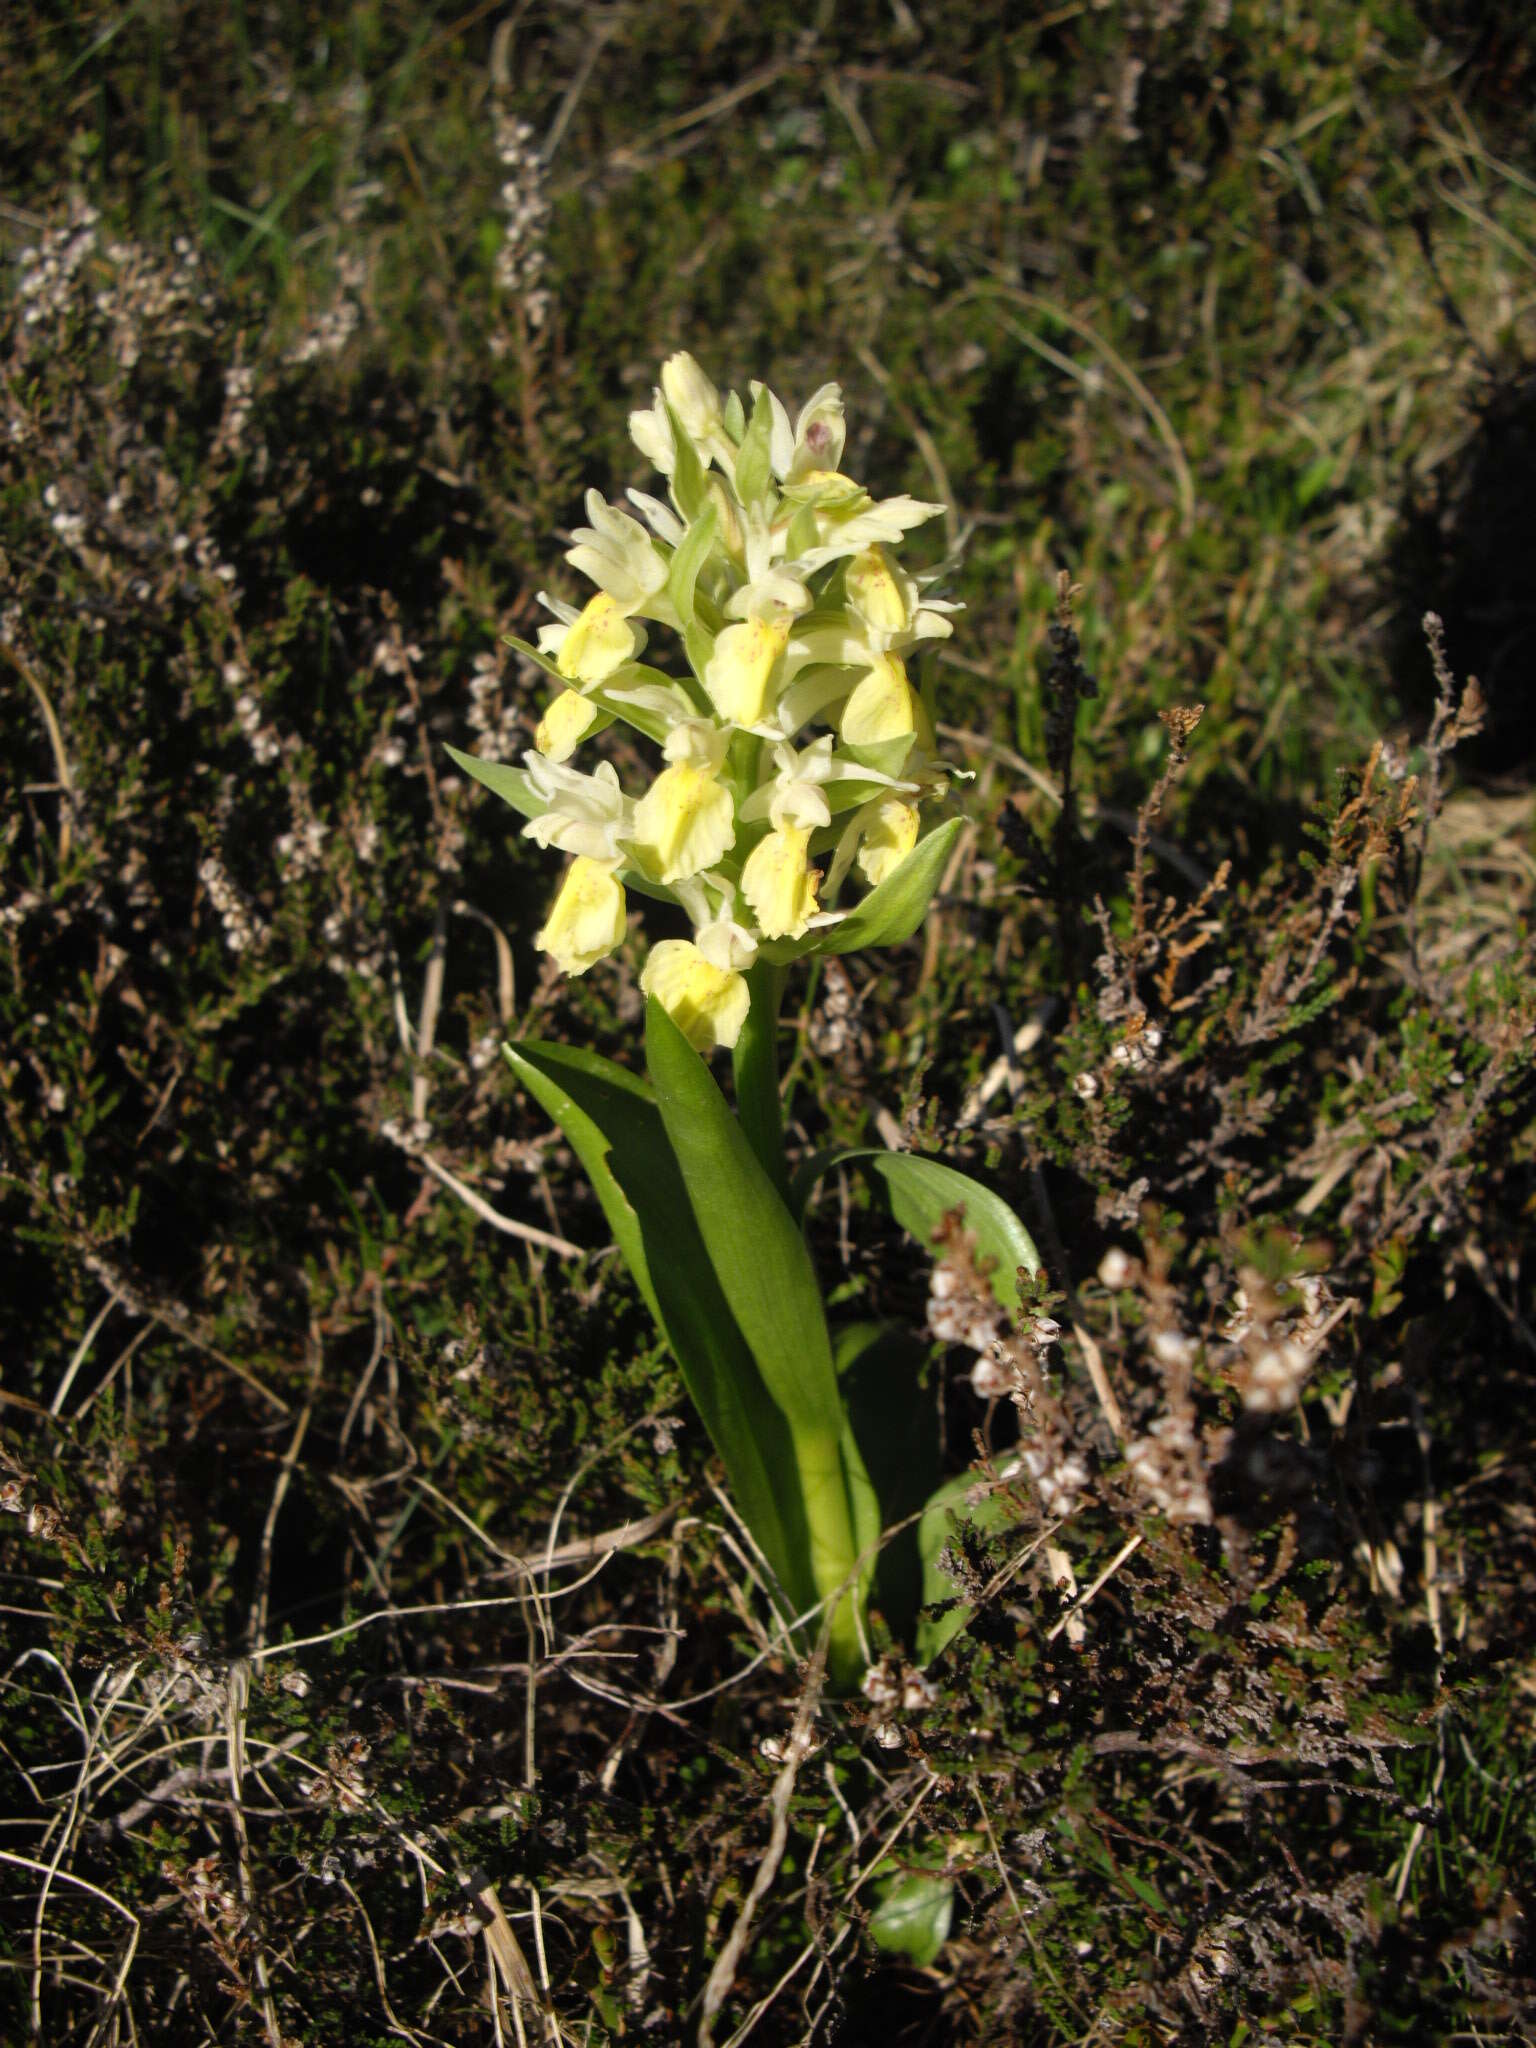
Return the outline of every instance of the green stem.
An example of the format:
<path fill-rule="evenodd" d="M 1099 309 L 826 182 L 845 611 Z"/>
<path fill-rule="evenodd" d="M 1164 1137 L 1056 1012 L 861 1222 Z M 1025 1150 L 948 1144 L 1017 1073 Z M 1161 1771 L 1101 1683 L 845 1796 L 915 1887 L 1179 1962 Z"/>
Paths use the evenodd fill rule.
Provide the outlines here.
<path fill-rule="evenodd" d="M 791 1423 L 795 1459 L 809 1537 L 811 1572 L 817 1595 L 827 1601 L 831 1615 L 827 1665 L 829 1678 L 839 1690 L 856 1684 L 867 1663 L 860 1640 L 858 1618 L 861 1591 L 855 1576 L 859 1553 L 839 1439 L 795 1429 Z M 825 1613 L 810 1633 L 817 1634 L 825 1623 Z"/>
<path fill-rule="evenodd" d="M 787 1206 L 789 1198 L 778 1075 L 776 1037 L 786 970 L 759 959 L 746 974 L 752 1003 L 733 1054 L 737 1101 L 742 1127 L 754 1153 Z"/>

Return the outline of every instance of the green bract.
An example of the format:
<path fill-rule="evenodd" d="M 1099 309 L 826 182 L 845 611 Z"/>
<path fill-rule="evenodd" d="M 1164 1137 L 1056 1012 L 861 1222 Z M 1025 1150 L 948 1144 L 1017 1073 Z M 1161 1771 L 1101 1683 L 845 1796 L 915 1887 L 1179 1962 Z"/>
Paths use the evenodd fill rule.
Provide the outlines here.
<path fill-rule="evenodd" d="M 570 860 L 537 941 L 568 974 L 587 973 L 624 939 L 627 887 L 682 907 L 693 935 L 653 943 L 645 964 L 647 1082 L 591 1053 L 529 1041 L 506 1049 L 514 1071 L 561 1127 L 589 1173 L 619 1247 L 677 1359 L 792 1628 L 824 1636 L 834 1682 L 854 1684 L 867 1663 L 869 1602 L 922 1654 L 964 1624 L 952 1605 L 940 1624 L 916 1625 L 964 1490 L 942 1488 L 915 1392 L 924 1348 L 913 1333 L 866 1323 L 833 1335 L 801 1223 L 806 1197 L 821 1171 L 854 1163 L 869 1173 L 903 1227 L 928 1244 L 957 1210 L 1004 1309 L 1014 1306 L 1017 1270 L 1038 1265 L 1029 1234 L 998 1198 L 952 1168 L 907 1154 L 846 1150 L 812 1159 L 791 1182 L 784 1155 L 775 1050 L 783 971 L 801 956 L 904 941 L 917 929 L 942 878 L 962 820 L 921 827 L 950 782 L 904 656 L 950 631 L 949 612 L 893 559 L 904 534 L 942 508 L 903 497 L 877 501 L 840 470 L 845 428 L 839 387 L 824 384 L 794 421 L 766 386 L 724 400 L 689 355 L 665 363 L 651 408 L 631 415 L 632 437 L 668 481 L 668 501 L 630 492 L 637 517 L 592 494 L 566 560 L 598 587 L 582 610 L 544 599 L 555 619 L 523 653 L 557 686 L 521 768 L 453 753 L 457 763 L 526 818 L 525 833 Z M 617 720 L 661 750 L 649 787 L 626 791 L 610 762 L 580 769 L 571 758 Z M 737 1107 L 730 1106 L 701 1055 L 732 1048 Z M 642 661 L 649 625 L 674 636 L 673 672 Z"/>

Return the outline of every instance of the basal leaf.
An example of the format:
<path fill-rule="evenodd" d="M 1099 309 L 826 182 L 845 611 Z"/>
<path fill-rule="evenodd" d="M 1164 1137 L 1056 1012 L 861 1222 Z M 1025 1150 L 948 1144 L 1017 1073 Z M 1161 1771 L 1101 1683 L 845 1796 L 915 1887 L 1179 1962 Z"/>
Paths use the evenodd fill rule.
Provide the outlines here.
<path fill-rule="evenodd" d="M 964 1210 L 964 1227 L 974 1236 L 979 1254 L 990 1263 L 989 1281 L 1001 1306 L 1011 1314 L 1018 1312 L 1017 1270 L 1021 1265 L 1032 1274 L 1039 1269 L 1039 1254 L 1028 1231 L 1008 1205 L 984 1185 L 956 1169 L 916 1154 L 857 1147 L 835 1148 L 813 1156 L 797 1173 L 791 1186 L 791 1208 L 800 1216 L 815 1181 L 837 1166 L 857 1165 L 877 1178 L 886 1189 L 892 1213 L 899 1224 L 925 1247 L 932 1248 L 934 1235 L 948 1212 Z"/>
<path fill-rule="evenodd" d="M 740 1329 L 757 1357 L 768 1389 L 785 1413 L 805 1427 L 837 1436 L 841 1427 L 841 1407 L 819 1287 L 803 1237 L 705 1064 L 654 997 L 647 1004 L 647 1062 L 657 1101 L 704 1242 Z"/>
<path fill-rule="evenodd" d="M 797 1612 L 813 1604 L 819 1594 L 811 1566 L 809 1535 L 793 1476 L 795 1452 L 789 1425 L 768 1392 L 717 1281 L 651 1090 L 643 1080 L 588 1050 L 525 1040 L 505 1049 L 510 1066 L 560 1128 L 582 1161 L 623 1255 L 678 1362 L 691 1397 L 725 1466 L 735 1501 Z"/>
<path fill-rule="evenodd" d="M 870 1917 L 869 1932 L 876 1945 L 887 1952 L 902 1955 L 918 1967 L 927 1967 L 936 1959 L 950 1932 L 955 1887 L 950 1879 L 940 1874 L 918 1871 L 893 1879 Z"/>

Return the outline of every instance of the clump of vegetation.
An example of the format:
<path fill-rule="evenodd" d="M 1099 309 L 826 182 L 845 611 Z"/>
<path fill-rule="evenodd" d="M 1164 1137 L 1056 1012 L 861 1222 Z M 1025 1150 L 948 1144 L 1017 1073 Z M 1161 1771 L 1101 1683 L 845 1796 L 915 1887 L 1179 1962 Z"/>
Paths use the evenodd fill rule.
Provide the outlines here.
<path fill-rule="evenodd" d="M 0 840 L 0 1552 L 9 1649 L 0 1676 L 2 2000 L 16 2039 L 948 2041 L 1520 2039 L 1532 2021 L 1530 1302 L 1532 814 L 1510 671 L 1528 598 L 1488 539 L 1491 439 L 1521 445 L 1533 165 L 1504 81 L 1530 73 L 1521 20 L 1325 6 L 1289 29 L 1243 4 L 1040 18 L 850 10 L 489 19 L 360 2 L 318 43 L 287 18 L 87 7 L 0 52 L 10 127 L 0 339 L 0 739 L 14 797 Z M 575 981 L 539 961 L 548 870 L 444 752 L 511 762 L 532 742 L 548 690 L 524 659 L 549 550 L 593 476 L 612 498 L 637 479 L 623 427 L 668 351 L 705 332 L 712 361 L 800 388 L 847 370 L 857 474 L 939 505 L 968 629 L 941 672 L 939 745 L 976 771 L 928 919 L 891 953 L 819 961 L 791 1013 L 783 1102 L 792 1161 L 849 1145 L 959 1161 L 1024 1217 L 1043 1262 L 1010 1314 L 960 1212 L 919 1259 L 857 1179 L 826 1178 L 808 1225 L 840 1316 L 904 1328 L 908 1471 L 936 1459 L 951 1496 L 887 1542 L 935 1648 L 923 1667 L 872 1600 L 869 1673 L 841 1699 L 778 1627 L 758 1557 L 574 1158 L 499 1061 L 505 1037 L 628 1052 L 643 1008 L 634 945 Z"/>

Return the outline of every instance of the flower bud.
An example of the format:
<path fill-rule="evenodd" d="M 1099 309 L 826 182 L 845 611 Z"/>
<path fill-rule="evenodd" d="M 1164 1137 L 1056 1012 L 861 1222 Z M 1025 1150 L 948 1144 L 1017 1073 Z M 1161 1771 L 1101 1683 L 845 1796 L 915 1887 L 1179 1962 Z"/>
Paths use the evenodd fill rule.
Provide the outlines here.
<path fill-rule="evenodd" d="M 661 370 L 661 388 L 684 430 L 696 442 L 703 442 L 721 428 L 721 403 L 718 390 L 707 377 L 690 353 L 679 352 L 667 359 Z"/>

